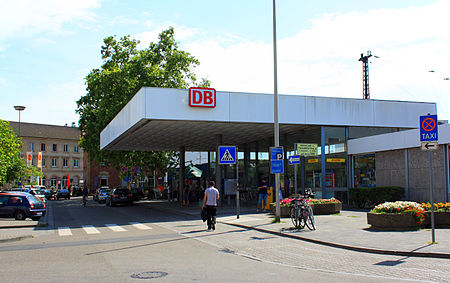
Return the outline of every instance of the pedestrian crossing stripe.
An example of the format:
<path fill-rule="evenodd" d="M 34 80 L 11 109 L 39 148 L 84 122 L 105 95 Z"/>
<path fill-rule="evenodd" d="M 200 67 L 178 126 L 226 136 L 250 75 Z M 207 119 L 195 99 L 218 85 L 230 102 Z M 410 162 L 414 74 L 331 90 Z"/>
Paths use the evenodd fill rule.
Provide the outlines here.
<path fill-rule="evenodd" d="M 69 227 L 58 227 L 58 232 L 59 236 L 71 236 L 72 234 L 72 233 Z"/>
<path fill-rule="evenodd" d="M 82 225 L 83 231 L 87 234 L 97 234 L 101 233 L 99 230 L 92 225 Z M 70 227 L 62 226 L 64 227 L 58 227 L 58 235 L 61 236 L 72 236 L 73 234 Z M 105 226 L 114 232 L 124 232 L 128 230 L 116 224 L 105 224 Z M 150 230 L 153 228 L 138 222 L 129 222 L 130 225 L 139 230 Z"/>
<path fill-rule="evenodd" d="M 222 158 L 221 157 L 221 161 L 230 162 L 234 162 L 234 159 L 232 155 L 231 154 L 227 148 Z"/>
<path fill-rule="evenodd" d="M 122 232 L 127 231 L 127 230 L 120 226 L 116 224 L 105 224 L 105 226 L 109 228 L 111 230 L 115 232 Z"/>
<path fill-rule="evenodd" d="M 148 230 L 152 229 L 152 228 L 144 224 L 136 222 L 130 222 L 129 224 L 133 225 L 136 228 L 140 230 Z"/>
<path fill-rule="evenodd" d="M 101 232 L 92 225 L 83 225 L 82 227 L 84 231 L 88 234 L 98 234 Z"/>

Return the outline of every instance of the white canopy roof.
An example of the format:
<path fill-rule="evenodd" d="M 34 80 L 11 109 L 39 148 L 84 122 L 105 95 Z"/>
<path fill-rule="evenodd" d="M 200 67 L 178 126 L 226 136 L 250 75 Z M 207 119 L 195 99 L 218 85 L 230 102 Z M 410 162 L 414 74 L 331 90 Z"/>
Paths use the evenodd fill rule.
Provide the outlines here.
<path fill-rule="evenodd" d="M 217 135 L 222 134 L 222 144 L 241 145 L 258 141 L 269 141 L 273 136 L 273 94 L 227 92 L 217 91 L 216 108 L 201 108 L 189 106 L 188 90 L 144 87 L 138 92 L 100 134 L 100 148 L 106 150 L 179 150 L 183 145 L 187 151 L 199 151 L 216 150 Z M 279 113 L 280 135 L 291 135 L 315 126 L 351 126 L 372 127 L 417 128 L 419 115 L 436 114 L 436 103 L 369 100 L 342 98 L 317 97 L 294 95 L 279 95 Z"/>

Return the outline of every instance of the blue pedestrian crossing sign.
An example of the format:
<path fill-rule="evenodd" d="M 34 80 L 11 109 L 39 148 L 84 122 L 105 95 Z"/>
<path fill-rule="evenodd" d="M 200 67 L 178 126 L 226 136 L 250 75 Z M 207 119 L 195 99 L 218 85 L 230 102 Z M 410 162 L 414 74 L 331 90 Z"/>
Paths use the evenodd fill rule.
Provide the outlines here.
<path fill-rule="evenodd" d="M 438 126 L 437 115 L 428 115 L 424 116 L 420 116 L 420 140 L 421 142 L 430 141 L 438 141 Z"/>
<path fill-rule="evenodd" d="M 218 148 L 219 160 L 219 164 L 235 164 L 236 162 L 237 157 L 236 154 L 236 146 L 219 146 Z"/>

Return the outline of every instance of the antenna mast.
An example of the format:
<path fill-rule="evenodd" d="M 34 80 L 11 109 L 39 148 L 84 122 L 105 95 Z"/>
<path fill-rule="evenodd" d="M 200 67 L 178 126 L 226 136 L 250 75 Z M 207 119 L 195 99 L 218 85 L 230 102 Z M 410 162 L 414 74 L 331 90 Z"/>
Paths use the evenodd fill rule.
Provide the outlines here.
<path fill-rule="evenodd" d="M 362 64 L 363 78 L 363 99 L 370 99 L 369 80 L 369 67 L 368 63 L 369 63 L 368 59 L 372 56 L 370 49 L 365 57 L 363 53 L 361 53 L 361 58 L 357 61 L 362 61 L 363 65 Z"/>

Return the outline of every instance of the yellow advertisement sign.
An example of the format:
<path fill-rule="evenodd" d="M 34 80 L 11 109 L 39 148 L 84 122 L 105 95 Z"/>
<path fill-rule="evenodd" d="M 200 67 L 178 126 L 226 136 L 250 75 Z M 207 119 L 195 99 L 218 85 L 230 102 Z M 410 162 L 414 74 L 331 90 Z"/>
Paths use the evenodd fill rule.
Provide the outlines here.
<path fill-rule="evenodd" d="M 318 163 L 319 159 L 315 158 L 316 159 L 310 159 L 309 158 L 308 163 Z"/>
<path fill-rule="evenodd" d="M 327 157 L 326 162 L 333 163 L 345 163 L 346 161 L 346 159 L 342 158 L 328 158 Z"/>

